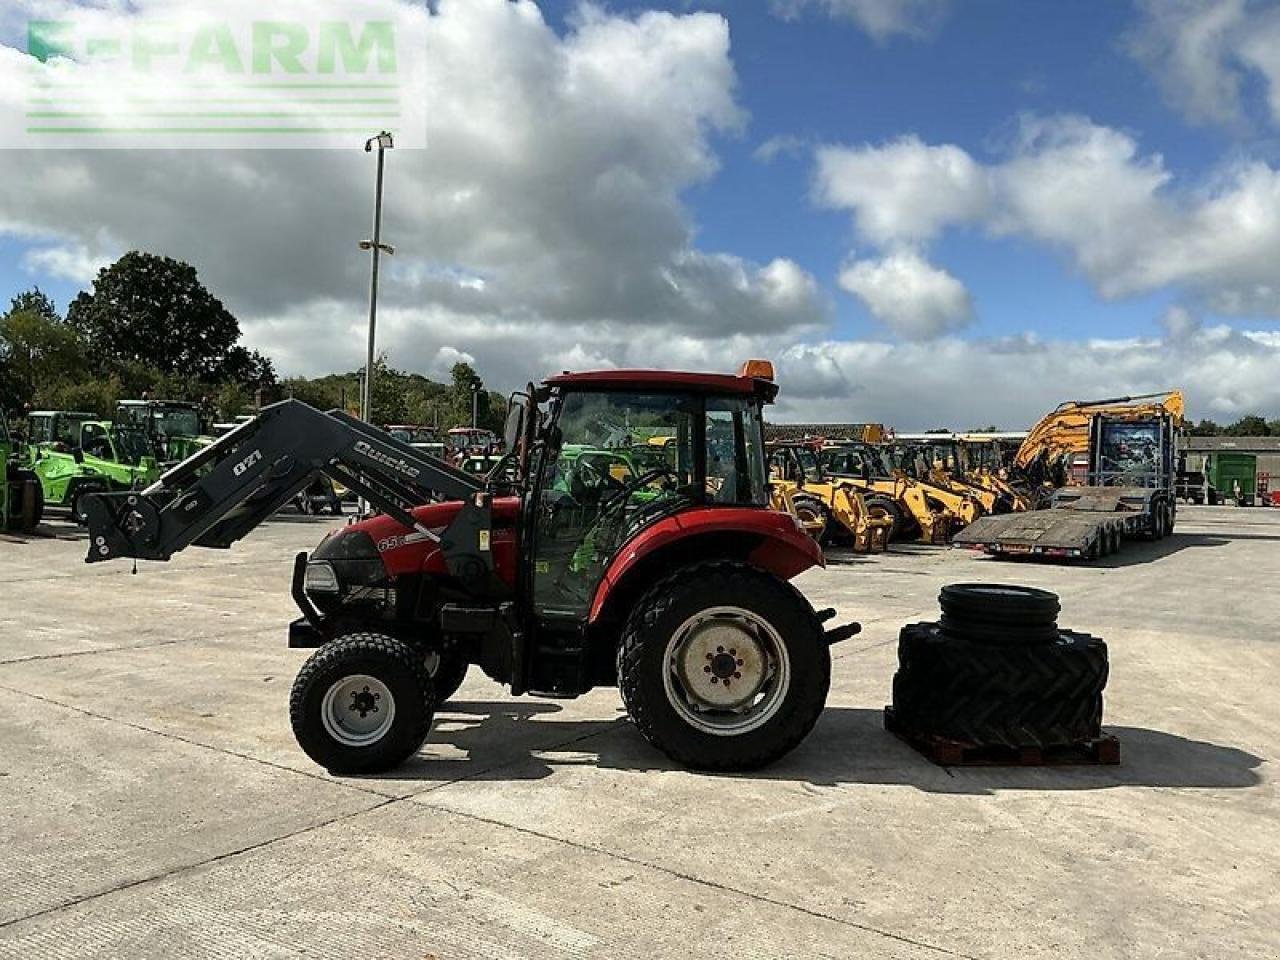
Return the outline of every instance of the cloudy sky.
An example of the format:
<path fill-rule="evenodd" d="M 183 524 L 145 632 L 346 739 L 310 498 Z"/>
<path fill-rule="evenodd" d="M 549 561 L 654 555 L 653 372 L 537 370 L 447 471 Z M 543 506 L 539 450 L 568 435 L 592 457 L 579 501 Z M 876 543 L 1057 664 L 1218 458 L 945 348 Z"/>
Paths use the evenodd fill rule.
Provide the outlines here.
<path fill-rule="evenodd" d="M 437 0 L 424 12 L 427 147 L 389 155 L 387 239 L 398 247 L 384 280 L 379 341 L 392 365 L 440 376 L 456 358 L 469 358 L 499 388 L 563 369 L 635 365 L 729 370 L 749 356 L 773 357 L 783 386 L 777 419 L 882 420 L 902 428 L 1024 426 L 1058 401 L 1184 386 L 1193 416 L 1232 419 L 1251 411 L 1280 417 L 1280 4 L 1245 0 L 665 0 L 600 2 Z M 272 355 L 280 372 L 312 374 L 357 367 L 362 359 L 368 262 L 354 246 L 367 233 L 373 166 L 356 137 L 351 150 L 0 150 L 0 296 L 39 283 L 64 306 L 102 264 L 133 247 L 187 259 L 241 319 L 249 344 Z M 26 69 L 26 20 L 66 5 L 55 0 L 10 0 L 0 18 L 0 73 Z M 100 0 L 88 5 L 132 12 L 165 4 Z"/>

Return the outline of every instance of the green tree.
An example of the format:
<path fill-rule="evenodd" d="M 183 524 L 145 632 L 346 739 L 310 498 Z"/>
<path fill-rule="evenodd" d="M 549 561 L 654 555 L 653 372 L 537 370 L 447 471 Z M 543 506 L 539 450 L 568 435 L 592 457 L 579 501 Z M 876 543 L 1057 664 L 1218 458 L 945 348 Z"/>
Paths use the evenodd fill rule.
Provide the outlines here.
<path fill-rule="evenodd" d="M 1222 427 L 1214 421 L 1207 419 L 1202 419 L 1189 429 L 1192 436 L 1217 436 L 1222 434 Z"/>
<path fill-rule="evenodd" d="M 1256 415 L 1246 415 L 1226 428 L 1225 433 L 1230 436 L 1245 437 L 1256 437 L 1269 435 L 1268 425 L 1263 417 Z"/>
<path fill-rule="evenodd" d="M 83 377 L 86 367 L 84 347 L 75 330 L 61 319 L 51 301 L 38 288 L 13 297 L 10 309 L 0 320 L 0 362 L 3 366 L 3 386 L 6 404 L 15 407 L 37 402 L 42 391 L 48 391 L 67 381 Z"/>
<path fill-rule="evenodd" d="M 173 259 L 134 251 L 97 273 L 92 292 L 82 292 L 68 310 L 68 321 L 82 335 L 97 370 L 106 374 L 131 365 L 146 366 L 166 375 L 177 375 L 215 384 L 232 378 L 244 382 L 274 374 L 268 361 L 238 346 L 240 323 L 200 281 L 194 266 Z"/>

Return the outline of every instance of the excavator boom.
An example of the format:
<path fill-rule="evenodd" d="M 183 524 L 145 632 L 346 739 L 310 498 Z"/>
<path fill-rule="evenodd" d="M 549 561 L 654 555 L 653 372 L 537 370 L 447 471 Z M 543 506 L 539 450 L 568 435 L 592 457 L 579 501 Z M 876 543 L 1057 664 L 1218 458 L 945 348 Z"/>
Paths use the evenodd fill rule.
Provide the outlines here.
<path fill-rule="evenodd" d="M 1055 460 L 1064 455 L 1088 453 L 1089 445 L 1089 426 L 1094 414 L 1104 414 L 1113 418 L 1143 419 L 1166 414 L 1172 416 L 1175 425 L 1181 424 L 1186 410 L 1183 395 L 1178 389 L 1163 392 L 1090 401 L 1069 401 L 1061 404 L 1032 427 L 1015 456 L 1014 466 L 1025 471 L 1036 459 Z"/>

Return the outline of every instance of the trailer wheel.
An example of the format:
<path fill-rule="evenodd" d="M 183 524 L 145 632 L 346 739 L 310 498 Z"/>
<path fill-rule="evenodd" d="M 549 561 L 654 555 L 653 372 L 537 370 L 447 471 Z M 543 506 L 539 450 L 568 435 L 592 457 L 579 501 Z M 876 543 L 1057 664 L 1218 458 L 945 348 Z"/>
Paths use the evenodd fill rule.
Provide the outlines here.
<path fill-rule="evenodd" d="M 886 540 L 891 541 L 896 540 L 903 527 L 903 513 L 897 502 L 890 498 L 880 495 L 871 495 L 864 498 L 869 516 L 875 519 L 889 519 L 891 523 Z"/>
<path fill-rule="evenodd" d="M 437 703 L 443 703 L 454 696 L 464 681 L 469 668 L 469 662 L 454 650 L 430 651 L 425 658 L 425 666 L 432 679 L 435 690 Z"/>
<path fill-rule="evenodd" d="M 417 751 L 429 732 L 436 703 L 435 689 L 420 652 L 393 638 L 372 632 L 344 636 L 323 646 L 304 665 L 294 682 L 290 702 L 290 719 L 297 742 L 311 759 L 335 774 L 375 773 L 393 769 Z"/>
<path fill-rule="evenodd" d="M 763 767 L 789 752 L 809 733 L 824 707 L 830 681 L 830 653 L 811 605 L 790 584 L 756 569 L 734 562 L 710 562 L 680 569 L 653 586 L 636 605 L 627 620 L 617 655 L 619 684 L 626 709 L 642 736 L 673 760 L 691 768 L 710 770 L 745 770 Z"/>

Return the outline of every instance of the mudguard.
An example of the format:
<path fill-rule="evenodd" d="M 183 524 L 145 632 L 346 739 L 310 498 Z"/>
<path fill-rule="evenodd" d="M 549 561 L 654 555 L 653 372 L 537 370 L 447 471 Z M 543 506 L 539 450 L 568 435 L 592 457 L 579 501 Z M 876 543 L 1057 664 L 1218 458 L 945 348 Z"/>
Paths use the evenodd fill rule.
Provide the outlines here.
<path fill-rule="evenodd" d="M 596 588 L 588 620 L 595 622 L 614 592 L 643 560 L 657 552 L 681 542 L 689 542 L 703 536 L 722 534 L 745 535 L 759 540 L 746 557 L 746 561 L 787 581 L 812 567 L 825 565 L 822 549 L 791 514 L 756 508 L 704 507 L 686 511 L 658 522 L 640 532 L 616 555 Z"/>

